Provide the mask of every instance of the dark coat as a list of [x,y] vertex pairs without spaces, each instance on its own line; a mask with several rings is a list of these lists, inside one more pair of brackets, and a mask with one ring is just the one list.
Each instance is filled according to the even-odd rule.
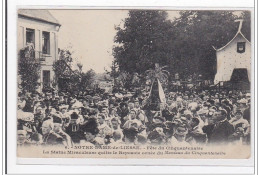
[[234,129],[233,125],[232,125],[226,120],[222,122],[220,122],[217,124],[215,126],[212,131],[212,133],[209,139],[208,140],[209,143],[215,143],[219,144],[228,142],[229,139],[228,139],[230,135],[232,135],[234,133]]
[[117,108],[117,113],[120,118],[121,124],[122,127],[125,122],[124,117],[126,117],[128,115],[129,111],[127,108],[123,109],[121,108]]
[[214,126],[215,128],[214,124],[210,124],[210,125],[203,126],[202,131],[203,129],[204,134],[205,132],[209,141],[213,132]]
[[80,143],[80,140],[85,139],[84,134],[84,132],[82,130],[80,125],[71,124],[71,122],[68,127],[67,127],[65,132],[70,136],[72,141],[74,142],[72,143]]

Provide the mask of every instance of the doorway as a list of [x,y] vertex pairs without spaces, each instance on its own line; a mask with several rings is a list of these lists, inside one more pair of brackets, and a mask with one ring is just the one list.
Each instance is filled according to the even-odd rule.
[[247,69],[243,68],[238,68],[240,69],[234,69],[232,74],[231,77],[230,81],[233,82],[238,82],[249,83],[248,74]]
[[48,70],[43,70],[43,88],[46,89],[44,88],[49,88],[50,86],[50,71]]

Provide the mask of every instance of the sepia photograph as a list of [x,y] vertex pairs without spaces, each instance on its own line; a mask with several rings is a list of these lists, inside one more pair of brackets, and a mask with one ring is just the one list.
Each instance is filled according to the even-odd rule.
[[253,137],[253,110],[251,104],[253,80],[253,51],[251,42],[252,38],[252,10],[196,10],[116,9],[41,9],[17,8],[17,112],[17,158],[91,158],[128,159],[132,158],[145,159],[247,159],[251,158]]

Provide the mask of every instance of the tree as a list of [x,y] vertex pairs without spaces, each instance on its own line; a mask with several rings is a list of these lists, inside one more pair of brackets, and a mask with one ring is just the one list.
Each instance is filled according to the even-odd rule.
[[170,42],[172,41],[173,33],[171,21],[167,19],[167,14],[165,11],[145,10],[129,10],[129,16],[125,20],[124,27],[116,27],[117,33],[114,40],[117,45],[113,49],[113,55],[115,59],[119,66],[119,71],[124,71],[130,73],[130,74],[137,73],[141,75],[145,73],[146,70],[153,67],[155,63],[159,63],[163,65],[168,65],[169,60],[172,56],[172,48]]
[[72,67],[71,64],[73,62],[72,53],[67,49],[59,49],[59,59],[54,62],[53,65],[53,70],[55,73],[55,79],[58,84],[59,90],[64,91],[69,91],[71,92],[78,91],[77,85],[80,80],[80,75],[71,68]]
[[92,83],[96,74],[95,74],[94,70],[90,69],[89,71],[85,72],[82,71],[83,65],[84,64],[78,63],[77,64],[78,69],[76,70],[72,70],[72,68],[71,64],[73,61],[72,53],[68,50],[60,50],[60,55],[59,60],[55,61],[53,65],[53,71],[54,69],[56,79],[59,83],[59,89],[63,91],[69,91],[69,92],[77,94],[78,92],[82,92],[86,90],[86,88],[90,88],[92,85]]
[[71,68],[71,62],[73,61],[71,53],[69,50],[60,50],[59,48],[59,59],[55,61],[53,65],[53,69],[55,73],[56,79],[58,80],[60,78],[68,78],[72,73],[73,72]]
[[84,91],[88,88],[91,88],[92,86],[93,81],[96,74],[94,70],[92,69],[91,69],[85,73],[83,72],[79,75],[81,75],[81,77],[77,85],[79,90],[83,92]]
[[21,83],[19,85],[20,89],[30,91],[28,92],[32,92],[36,90],[39,85],[39,83],[38,81],[40,77],[40,62],[35,57],[35,52],[33,48],[29,45],[24,48],[20,50],[19,60],[18,65],[18,73],[21,79]]
[[128,17],[125,20],[124,27],[116,27],[117,33],[114,40],[116,44],[113,49],[113,55],[119,67],[119,72],[124,71],[132,74],[136,72],[140,75],[144,75],[145,71],[153,67],[156,62],[163,66],[168,65],[167,70],[173,75],[178,72],[182,79],[194,74],[201,74],[203,79],[214,79],[216,68],[216,52],[212,46],[219,48],[223,46],[231,40],[236,34],[238,27],[238,23],[233,22],[240,17],[244,19],[244,24],[242,30],[246,37],[250,37],[250,11],[244,11],[241,16],[237,16],[231,11],[180,11],[180,17],[174,19],[172,22],[167,19],[167,14],[165,11],[147,10],[131,10]]
[[[174,70],[180,73],[180,76],[187,77],[187,74],[191,75],[195,73],[197,74],[201,74],[203,79],[214,79],[216,64],[216,58],[215,51],[212,46],[219,48],[223,46],[229,42],[235,35],[238,29],[238,23],[233,22],[239,18],[231,11],[182,11],[179,18],[177,18],[174,22],[175,40],[174,44],[175,52],[174,59],[176,60],[176,64],[174,65],[169,64],[170,70]],[[245,29],[248,26],[244,25]]]
[[111,78],[112,76],[114,83],[116,79],[120,74],[120,73],[118,69],[119,68],[118,63],[114,60],[113,62],[112,60],[112,65],[110,67],[111,71],[105,70],[106,71],[106,75],[107,73]]

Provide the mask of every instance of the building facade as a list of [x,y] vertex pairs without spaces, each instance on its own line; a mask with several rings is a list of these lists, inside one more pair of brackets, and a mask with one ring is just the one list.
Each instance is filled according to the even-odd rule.
[[224,46],[222,48],[216,49],[217,67],[217,72],[215,76],[214,83],[216,84],[220,82],[233,81],[242,81],[247,83],[251,81],[251,44],[245,37],[241,32],[242,25],[242,21],[240,21],[240,23],[238,31],[232,40],[229,42]]
[[40,77],[39,81],[40,85],[37,91],[41,91],[45,87],[52,87],[52,83],[54,79],[53,63],[58,59],[58,32],[61,25],[59,23],[51,14],[48,10],[35,10],[19,9],[18,11],[17,34],[18,38],[17,39],[17,50],[19,55],[20,50],[28,46],[33,47],[35,59],[40,62],[40,71],[39,73]]

